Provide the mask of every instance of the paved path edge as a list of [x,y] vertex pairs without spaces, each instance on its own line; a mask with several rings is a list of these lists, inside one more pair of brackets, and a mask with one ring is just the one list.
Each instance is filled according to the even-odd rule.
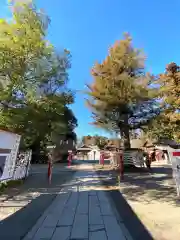
[[[122,218],[120,215],[120,214],[116,208],[116,207],[109,193],[106,193],[109,191],[104,191],[106,195],[109,200],[111,207],[117,219],[119,225],[120,225],[124,235],[127,240],[134,240],[131,235],[129,231],[126,227]],[[94,166],[93,167],[94,171],[96,172],[97,176],[101,176],[100,175]],[[106,187],[106,185],[102,182],[104,181],[101,181],[104,186]]]

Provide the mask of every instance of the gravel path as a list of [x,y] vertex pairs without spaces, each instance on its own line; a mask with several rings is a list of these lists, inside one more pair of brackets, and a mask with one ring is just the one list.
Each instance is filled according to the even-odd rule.
[[[127,227],[134,239],[159,240],[163,240],[180,239],[180,202],[176,196],[176,191],[172,175],[171,167],[167,165],[159,165],[155,164],[151,167],[153,167],[152,173],[144,172],[129,172],[125,173],[125,177],[123,181],[118,188],[118,191],[112,188],[109,192],[116,207],[120,213],[125,222]],[[103,175],[103,174],[108,175],[113,172],[107,167],[104,171],[102,169],[100,174]],[[111,185],[115,184],[115,181],[112,181]]]
[[176,195],[176,190],[174,182],[172,178],[172,171],[170,166],[166,165],[153,165],[153,172],[150,174],[146,173],[142,174],[126,174],[124,183],[121,186],[121,191],[123,195],[139,218],[151,233],[155,240],[163,240],[180,239],[180,202]]

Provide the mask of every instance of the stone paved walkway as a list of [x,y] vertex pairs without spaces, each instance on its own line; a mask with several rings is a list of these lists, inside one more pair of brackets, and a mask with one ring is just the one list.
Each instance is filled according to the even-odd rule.
[[107,196],[105,191],[98,189],[101,183],[92,165],[80,165],[79,169],[70,183],[66,184],[53,202],[37,222],[35,226],[31,230],[23,240],[94,240],[133,240],[125,228],[122,221],[118,217]]

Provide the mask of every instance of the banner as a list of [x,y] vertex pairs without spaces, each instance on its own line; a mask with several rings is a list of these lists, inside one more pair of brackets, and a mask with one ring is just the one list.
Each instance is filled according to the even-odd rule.
[[32,151],[31,150],[24,152],[20,152],[17,156],[16,164],[14,172],[13,177],[14,180],[21,179],[23,179],[29,175],[29,171],[31,160],[32,155]]
[[173,176],[174,179],[176,184],[177,191],[177,195],[180,196],[180,149],[176,149],[178,150],[173,150],[169,152],[170,159],[172,164]]

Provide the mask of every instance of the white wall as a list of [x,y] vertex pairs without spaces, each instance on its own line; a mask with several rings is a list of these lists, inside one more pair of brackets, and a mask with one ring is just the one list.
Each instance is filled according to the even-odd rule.
[[10,154],[4,154],[6,155],[6,159],[4,169],[3,174],[0,178],[0,180],[12,179],[14,171],[16,162],[17,155],[19,147],[21,136],[19,135],[4,131],[0,130],[0,148],[3,149],[11,149],[11,150]]
[[12,149],[16,141],[16,139],[18,135],[16,134],[15,134],[8,132],[0,130],[0,148],[3,149]]
[[[88,153],[88,158],[89,160],[99,160],[100,158],[100,151],[95,149],[96,150],[93,150]],[[94,158],[94,151],[96,152],[95,155],[95,159]]]

